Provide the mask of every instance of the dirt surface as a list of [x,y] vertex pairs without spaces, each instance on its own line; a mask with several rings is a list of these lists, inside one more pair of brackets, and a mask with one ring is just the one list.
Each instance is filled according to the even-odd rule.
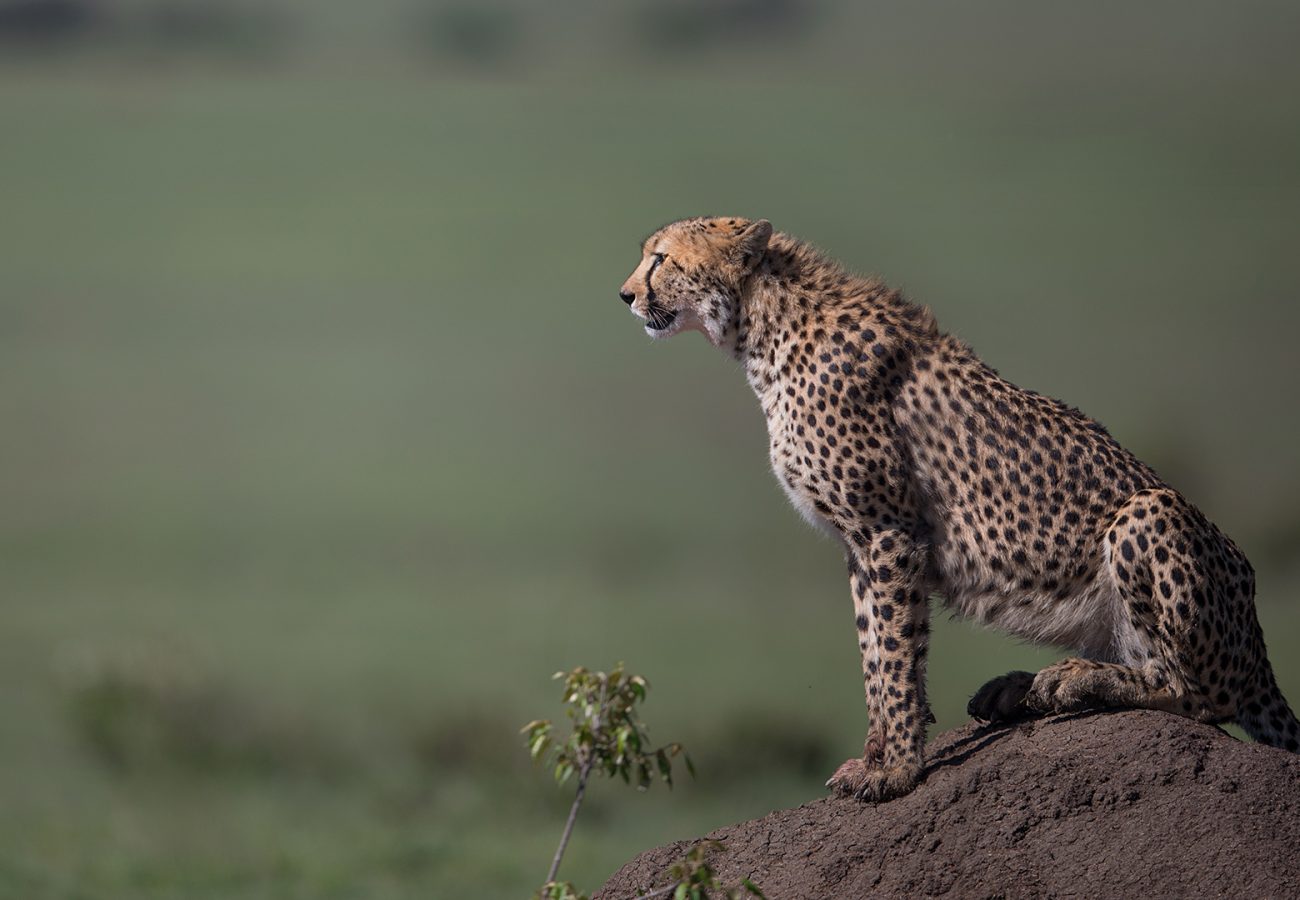
[[[1300,755],[1238,741],[1214,728],[1158,712],[1127,711],[1063,716],[1000,728],[970,725],[940,735],[929,744],[927,775],[911,795],[876,806],[831,797],[718,830],[707,836],[726,844],[712,862],[726,885],[750,876],[772,900],[946,895],[964,897],[1300,897]],[[622,900],[663,884],[662,873],[695,842],[683,841],[640,854],[612,876],[594,898]]]

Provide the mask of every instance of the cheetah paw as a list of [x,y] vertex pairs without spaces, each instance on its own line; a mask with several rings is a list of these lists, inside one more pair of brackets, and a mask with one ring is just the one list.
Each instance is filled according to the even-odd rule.
[[1035,680],[1033,672],[1014,671],[989,681],[976,692],[968,703],[967,712],[972,718],[992,723],[1015,720],[1028,716],[1031,711],[1026,704],[1027,696]]
[[1054,667],[1049,667],[1037,673],[1025,698],[1025,706],[1030,710],[1037,713],[1061,713],[1081,710],[1088,706],[1088,699],[1082,692],[1082,680],[1077,674]]
[[921,768],[918,764],[906,764],[894,766],[874,766],[863,759],[850,759],[841,765],[825,784],[841,797],[851,797],[866,802],[879,802],[895,798],[908,793],[915,788],[920,778]]

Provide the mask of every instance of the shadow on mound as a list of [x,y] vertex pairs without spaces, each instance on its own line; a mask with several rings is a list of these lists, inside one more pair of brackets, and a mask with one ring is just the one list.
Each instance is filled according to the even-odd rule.
[[[750,877],[774,900],[904,895],[1001,896],[1293,896],[1300,882],[1300,756],[1259,745],[1240,743],[1217,729],[1163,713],[1128,711],[1055,717],[1008,727],[966,726],[940,735],[930,743],[925,778],[911,795],[877,806],[828,797],[708,834],[727,847],[713,862],[723,884]],[[683,841],[640,854],[613,875],[595,896],[597,900],[621,900],[662,884],[661,874],[695,842]]]

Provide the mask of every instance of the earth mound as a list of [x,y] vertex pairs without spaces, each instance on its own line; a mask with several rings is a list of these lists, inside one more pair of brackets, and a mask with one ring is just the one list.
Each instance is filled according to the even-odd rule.
[[[773,900],[948,895],[957,897],[1204,896],[1284,897],[1300,895],[1300,755],[1237,740],[1215,728],[1156,711],[1125,711],[1066,715],[1001,727],[969,725],[941,734],[930,743],[924,779],[912,794],[877,806],[831,797],[720,829],[707,836],[726,845],[711,861],[725,885],[749,876]],[[596,900],[623,900],[662,885],[664,871],[696,842],[682,841],[640,854],[615,873],[595,896]]]

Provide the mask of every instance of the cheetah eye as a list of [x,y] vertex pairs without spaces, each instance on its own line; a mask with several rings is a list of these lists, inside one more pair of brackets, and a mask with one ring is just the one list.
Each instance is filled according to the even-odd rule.
[[654,260],[651,265],[649,272],[651,274],[660,266],[666,257],[666,254],[660,253],[654,253]]

